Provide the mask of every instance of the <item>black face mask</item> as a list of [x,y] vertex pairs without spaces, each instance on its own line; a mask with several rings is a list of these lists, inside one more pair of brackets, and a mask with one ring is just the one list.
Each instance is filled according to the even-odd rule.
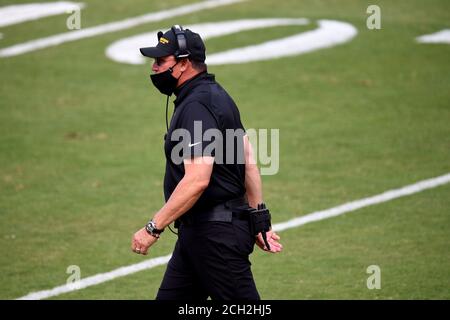
[[180,78],[176,78],[172,75],[173,69],[178,63],[178,61],[177,63],[171,67],[167,70],[163,72],[155,74],[151,74],[150,77],[153,84],[161,93],[170,96],[174,92],[177,86],[178,80]]

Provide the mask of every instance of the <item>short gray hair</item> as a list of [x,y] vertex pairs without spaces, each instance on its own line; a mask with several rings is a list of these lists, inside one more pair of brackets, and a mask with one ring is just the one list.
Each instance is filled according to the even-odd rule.
[[196,60],[190,60],[192,64],[192,65],[195,70],[200,72],[207,71],[207,64],[203,62]]

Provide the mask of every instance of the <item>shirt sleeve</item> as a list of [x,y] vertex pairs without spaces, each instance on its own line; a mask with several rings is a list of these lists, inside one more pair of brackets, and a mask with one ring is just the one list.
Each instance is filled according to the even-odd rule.
[[214,116],[208,108],[199,102],[191,102],[183,108],[182,114],[180,118],[180,122],[178,127],[184,131],[183,138],[180,142],[183,146],[182,151],[182,155],[183,159],[191,158],[199,156],[211,156],[215,158],[216,150],[220,145],[216,144],[221,141],[221,133],[216,120]]

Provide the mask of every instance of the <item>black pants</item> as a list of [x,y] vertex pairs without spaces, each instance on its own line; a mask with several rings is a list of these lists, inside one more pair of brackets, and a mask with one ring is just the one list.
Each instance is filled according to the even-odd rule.
[[172,257],[169,262],[161,285],[156,298],[158,300],[184,300],[197,301],[206,300],[209,296],[213,300],[260,300],[252,274],[249,258],[255,243],[255,237],[250,234],[248,221],[233,219],[233,222],[206,222],[190,225],[182,223],[179,229],[179,236]]

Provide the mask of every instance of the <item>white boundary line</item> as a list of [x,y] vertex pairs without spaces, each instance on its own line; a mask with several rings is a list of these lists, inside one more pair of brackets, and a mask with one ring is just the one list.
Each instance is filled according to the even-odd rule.
[[14,45],[6,48],[0,49],[0,57],[9,57],[18,55],[52,46],[56,46],[66,42],[74,41],[99,35],[127,29],[146,23],[160,21],[165,19],[183,15],[198,11],[241,2],[247,0],[208,0],[202,2],[191,4],[157,12],[126,19],[97,26],[59,34]]
[[[286,222],[273,225],[273,229],[278,232],[284,230],[301,226],[308,223],[333,217],[365,207],[381,203],[443,185],[450,182],[450,173],[441,176],[425,180],[397,189],[390,190],[377,195],[350,202],[339,206],[324,210],[311,213],[301,217],[295,218]],[[52,289],[32,293],[17,299],[20,300],[38,300],[43,299],[95,285],[144,270],[165,264],[169,261],[171,254],[165,256],[149,259],[139,263],[124,267],[119,268],[109,272],[100,274],[85,278],[77,282],[56,287]]]

